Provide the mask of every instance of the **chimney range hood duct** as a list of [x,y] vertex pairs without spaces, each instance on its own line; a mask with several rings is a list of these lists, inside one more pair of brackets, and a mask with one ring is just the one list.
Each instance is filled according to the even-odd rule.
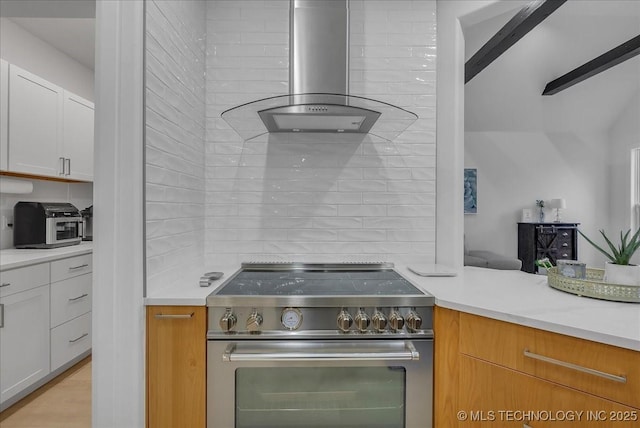
[[266,133],[303,132],[345,133],[371,133],[388,140],[394,139],[418,118],[414,113],[384,102],[357,96],[349,95],[349,17],[348,0],[290,0],[290,25],[289,94],[262,99],[238,106],[223,112],[221,116],[245,141]]

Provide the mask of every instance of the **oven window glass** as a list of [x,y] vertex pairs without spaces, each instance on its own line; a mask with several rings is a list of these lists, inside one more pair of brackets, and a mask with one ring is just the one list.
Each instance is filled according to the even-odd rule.
[[279,368],[237,368],[236,373],[235,428],[284,428],[288,427],[303,428],[405,428],[405,397],[406,369],[402,367],[337,367]]
[[55,224],[56,230],[56,240],[61,241],[59,240],[73,239],[79,236],[78,226],[79,222],[75,221],[68,222],[60,222]]

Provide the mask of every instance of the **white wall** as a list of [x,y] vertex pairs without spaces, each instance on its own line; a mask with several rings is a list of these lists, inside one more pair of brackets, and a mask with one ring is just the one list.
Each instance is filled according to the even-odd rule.
[[[562,211],[562,221],[579,222],[580,228],[587,236],[596,237],[597,230],[608,225],[608,204],[605,196],[609,190],[607,162],[608,156],[607,136],[605,132],[597,133],[592,131],[583,133],[505,132],[465,132],[465,168],[478,168],[478,213],[465,215],[465,231],[468,248],[474,250],[491,250],[506,255],[517,256],[517,222],[521,220],[521,209],[526,208],[533,209],[535,221],[537,212],[535,201],[541,199],[566,198],[567,208]],[[583,238],[579,238],[579,259],[592,266],[602,265],[603,259]],[[553,212],[546,210],[547,221],[553,220]]]
[[369,136],[364,138],[327,135],[264,138],[243,142],[218,115],[226,109],[259,98],[288,92],[288,2],[276,1],[259,2],[208,2],[207,39],[207,207],[206,262],[210,264],[234,264],[244,260],[268,257],[302,260],[414,260],[426,263],[435,261],[435,137],[435,47],[436,27],[435,1],[380,2],[351,1],[352,44],[351,49],[351,92],[395,103],[418,113],[420,120],[391,144]]
[[59,86],[64,88],[90,101],[94,101],[94,75],[93,71],[24,29],[7,18],[0,18],[0,57]]
[[[640,147],[640,102],[640,91],[637,91],[628,104],[620,113],[616,122],[614,122],[608,133],[610,150],[610,183],[608,204],[610,208],[610,222],[607,226],[610,234],[617,234],[621,231],[626,231],[631,227],[630,206],[631,184],[631,149]],[[634,257],[634,263],[640,263],[640,253]]]
[[[13,209],[16,203],[20,201],[61,202],[71,202],[77,209],[82,210],[92,205],[93,195],[93,185],[90,183],[63,183],[40,180],[25,180],[12,177],[8,178],[1,176],[0,180],[24,181],[33,183],[33,192],[28,194],[8,194],[0,193],[0,218],[6,217],[8,223],[13,223]],[[0,249],[13,248],[13,229],[5,227],[0,221]]]
[[146,217],[147,295],[178,280],[187,272],[203,269],[205,179],[204,158],[205,104],[205,1],[148,1],[146,9],[146,184]]

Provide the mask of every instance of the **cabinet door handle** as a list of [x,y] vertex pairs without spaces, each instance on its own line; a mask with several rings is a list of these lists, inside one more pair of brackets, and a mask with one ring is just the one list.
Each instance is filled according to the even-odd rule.
[[66,158],[65,161],[66,169],[66,173],[64,174],[68,176],[70,175],[71,165],[70,161],[71,162],[70,158]]
[[59,157],[60,164],[59,167],[59,175],[65,175],[65,158],[63,157]]
[[568,237],[569,235],[569,233],[567,232],[563,232],[562,236],[564,237]]
[[75,270],[87,267],[90,265],[87,264],[83,264],[81,265],[67,268],[70,270]]
[[78,337],[74,339],[69,340],[69,343],[74,343],[80,340],[89,335],[89,333],[84,333]]
[[529,425],[525,423],[523,424],[523,428],[534,428]]
[[3,328],[4,326],[4,304],[0,304],[0,328]]
[[11,283],[2,283],[1,285],[0,283],[0,287],[6,287],[11,285]]
[[155,318],[160,319],[188,319],[193,317],[194,316],[194,312],[189,313],[191,314],[155,314]]
[[610,380],[622,383],[626,383],[627,379],[626,376],[615,375],[597,370],[552,358],[534,353],[531,352],[525,348],[524,352],[524,356],[527,357],[563,367],[575,370],[580,372],[589,374],[604,378]]
[[74,298],[70,298],[68,299],[70,302],[78,300],[88,296],[88,295],[89,294],[85,293],[79,296]]

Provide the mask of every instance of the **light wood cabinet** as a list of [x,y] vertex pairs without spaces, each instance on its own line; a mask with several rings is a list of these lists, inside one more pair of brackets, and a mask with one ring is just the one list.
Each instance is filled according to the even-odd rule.
[[[630,428],[639,426],[639,410],[588,394],[474,358],[462,355],[460,359],[460,385],[465,385],[460,390],[461,409],[467,412],[467,419],[460,422],[459,427],[496,427],[567,428],[579,426],[586,428]],[[620,419],[628,418],[619,422],[613,415],[620,415]]]
[[9,69],[9,65],[7,61],[0,59],[0,170],[8,170],[8,96],[9,86],[8,81]]
[[206,308],[186,306],[148,306],[147,311],[147,358],[147,428],[170,428],[180,426],[196,428],[204,428],[206,424]]
[[[640,409],[638,403],[638,370],[640,366],[640,352],[616,347],[437,307],[435,313],[436,346],[435,351],[435,420],[438,427],[569,427],[579,426],[605,428],[640,426]],[[553,420],[523,420],[526,415],[512,412],[534,412],[528,416],[556,418]],[[623,382],[601,376],[600,371],[627,379]],[[525,355],[524,349],[552,360],[542,360]],[[464,421],[457,416],[460,411],[465,412]],[[557,420],[563,417],[574,420]]]
[[11,172],[87,181],[93,181],[94,111],[94,104],[52,83],[10,63],[9,68],[8,90],[9,94],[7,108],[8,126],[3,126],[3,130],[9,128],[6,141],[7,149],[2,152],[8,155],[8,165],[0,164],[0,168]]

